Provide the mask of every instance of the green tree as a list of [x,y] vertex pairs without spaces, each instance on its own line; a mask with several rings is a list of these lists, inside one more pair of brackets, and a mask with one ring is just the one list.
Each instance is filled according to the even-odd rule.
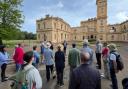
[[[19,29],[20,29],[22,22],[23,24],[23,19],[24,15],[23,17],[22,13],[19,8],[22,6],[21,4],[23,0],[0,0],[0,37],[2,38],[9,37],[9,39],[11,35],[14,36],[14,34],[9,34],[13,32],[18,32],[19,31],[15,31]],[[12,32],[8,32],[11,31],[12,31]]]

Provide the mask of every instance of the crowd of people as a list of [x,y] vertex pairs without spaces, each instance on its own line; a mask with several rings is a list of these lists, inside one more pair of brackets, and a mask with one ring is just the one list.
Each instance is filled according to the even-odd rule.
[[[38,69],[40,67],[39,64],[45,64],[46,70],[46,76],[47,82],[49,82],[51,77],[53,78],[53,79],[57,77],[57,86],[61,87],[64,86],[64,82],[63,78],[65,65],[66,57],[67,56],[68,60],[68,64],[70,68],[69,79],[69,89],[101,89],[101,79],[102,77],[112,81],[112,86],[111,84],[112,89],[118,89],[118,84],[116,76],[116,72],[117,73],[123,69],[123,63],[120,55],[115,44],[107,44],[106,42],[102,44],[98,39],[95,46],[95,51],[91,48],[89,43],[87,39],[86,38],[83,42],[83,47],[79,49],[76,47],[77,45],[76,43],[72,43],[72,47],[69,51],[67,55],[66,51],[68,43],[65,41],[61,44],[57,45],[57,47],[56,52],[52,42],[49,42],[45,41],[41,43],[40,48],[40,53],[37,45],[33,46],[33,50],[25,52],[22,43],[19,43],[19,44],[15,46],[15,49],[13,55],[13,59],[15,63],[16,69],[16,74],[10,78],[9,79],[11,80],[15,80],[13,84],[12,85],[12,89],[41,89],[43,88],[41,75]],[[1,45],[0,48],[0,57],[1,77],[1,82],[7,81],[8,79],[8,78],[5,73],[7,67],[9,56],[7,52],[6,47],[5,45]],[[122,81],[122,82],[124,89],[127,89],[128,85],[128,80],[127,78]],[[94,58],[95,60],[94,53],[96,56],[97,63],[95,67],[94,63]],[[104,73],[101,73],[98,71],[102,69],[100,68],[105,68],[104,69]],[[102,66],[102,60],[103,62],[103,67]],[[19,83],[14,83],[17,82]]]

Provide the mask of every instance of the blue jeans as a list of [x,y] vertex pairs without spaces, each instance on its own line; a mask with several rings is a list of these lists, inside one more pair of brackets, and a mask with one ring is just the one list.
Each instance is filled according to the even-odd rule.
[[16,71],[17,73],[20,69],[21,71],[21,68],[22,64],[20,64],[16,63]]
[[110,73],[112,82],[112,89],[118,89],[118,85],[116,75],[115,71],[112,69],[110,69]]

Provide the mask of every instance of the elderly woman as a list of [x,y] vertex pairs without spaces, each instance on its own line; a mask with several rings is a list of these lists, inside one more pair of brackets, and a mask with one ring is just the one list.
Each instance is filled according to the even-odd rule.
[[64,85],[63,78],[63,73],[65,65],[65,56],[63,50],[62,52],[63,47],[64,46],[60,45],[56,48],[58,49],[55,54],[55,63],[57,75],[57,85],[62,86]]

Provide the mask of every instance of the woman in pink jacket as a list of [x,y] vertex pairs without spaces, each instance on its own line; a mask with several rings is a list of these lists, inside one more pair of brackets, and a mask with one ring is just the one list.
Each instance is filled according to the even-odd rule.
[[18,44],[18,46],[15,50],[15,53],[13,57],[14,60],[16,65],[16,71],[19,71],[20,70],[23,63],[23,59],[24,51],[22,47],[23,47],[22,44]]

